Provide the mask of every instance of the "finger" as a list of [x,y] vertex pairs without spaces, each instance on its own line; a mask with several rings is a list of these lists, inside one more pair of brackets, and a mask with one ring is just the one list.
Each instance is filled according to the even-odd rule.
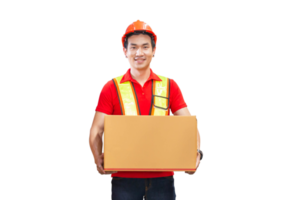
[[104,174],[101,170],[100,174],[103,175],[107,174],[105,172]]
[[102,164],[99,166],[101,170],[103,173],[104,174],[105,174],[104,167],[103,169],[103,164]]
[[107,170],[106,175],[110,175],[109,176],[113,174],[114,173],[118,173],[115,171],[108,171]]
[[106,175],[107,174],[117,173],[117,171],[105,171]]

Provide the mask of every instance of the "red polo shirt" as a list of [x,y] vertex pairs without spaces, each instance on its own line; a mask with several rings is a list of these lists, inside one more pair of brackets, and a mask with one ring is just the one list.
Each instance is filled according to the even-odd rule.
[[[149,115],[149,111],[151,106],[151,98],[152,94],[151,85],[151,79],[161,81],[161,79],[150,69],[151,72],[149,77],[145,83],[143,87],[131,76],[130,69],[128,70],[121,80],[121,82],[129,81],[133,82],[134,87],[137,94],[138,101],[140,109],[141,115]],[[110,115],[121,115],[121,111],[119,103],[118,95],[114,84],[112,80],[109,80],[104,86],[101,92],[96,110],[97,111]],[[184,100],[180,89],[174,80],[170,79],[170,93],[169,106],[172,113],[176,112],[178,110],[187,106]],[[112,173],[111,177],[139,178],[150,178],[170,176],[174,175],[174,171],[168,172],[140,172],[119,171],[116,173]]]

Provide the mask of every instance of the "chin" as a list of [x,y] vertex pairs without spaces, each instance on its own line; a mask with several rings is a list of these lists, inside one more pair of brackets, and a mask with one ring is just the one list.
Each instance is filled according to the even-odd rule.
[[137,69],[144,69],[148,67],[145,65],[134,65],[134,68]]

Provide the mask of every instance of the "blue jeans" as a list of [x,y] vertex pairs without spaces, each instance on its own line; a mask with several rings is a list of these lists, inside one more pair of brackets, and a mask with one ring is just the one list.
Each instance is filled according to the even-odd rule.
[[173,176],[166,176],[168,177],[148,178],[128,178],[116,177],[112,177],[112,200],[143,200],[143,196],[147,200],[175,200],[176,196],[174,184],[174,180]]

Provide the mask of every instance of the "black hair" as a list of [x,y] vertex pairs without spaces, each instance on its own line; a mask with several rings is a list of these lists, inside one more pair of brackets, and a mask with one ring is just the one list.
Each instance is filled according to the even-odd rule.
[[132,33],[127,34],[125,40],[124,44],[124,48],[127,49],[128,45],[128,38],[133,35],[137,35],[141,34],[145,35],[149,35],[151,39],[152,50],[154,49],[155,45],[155,43],[154,38],[152,34],[145,31],[135,31]]

